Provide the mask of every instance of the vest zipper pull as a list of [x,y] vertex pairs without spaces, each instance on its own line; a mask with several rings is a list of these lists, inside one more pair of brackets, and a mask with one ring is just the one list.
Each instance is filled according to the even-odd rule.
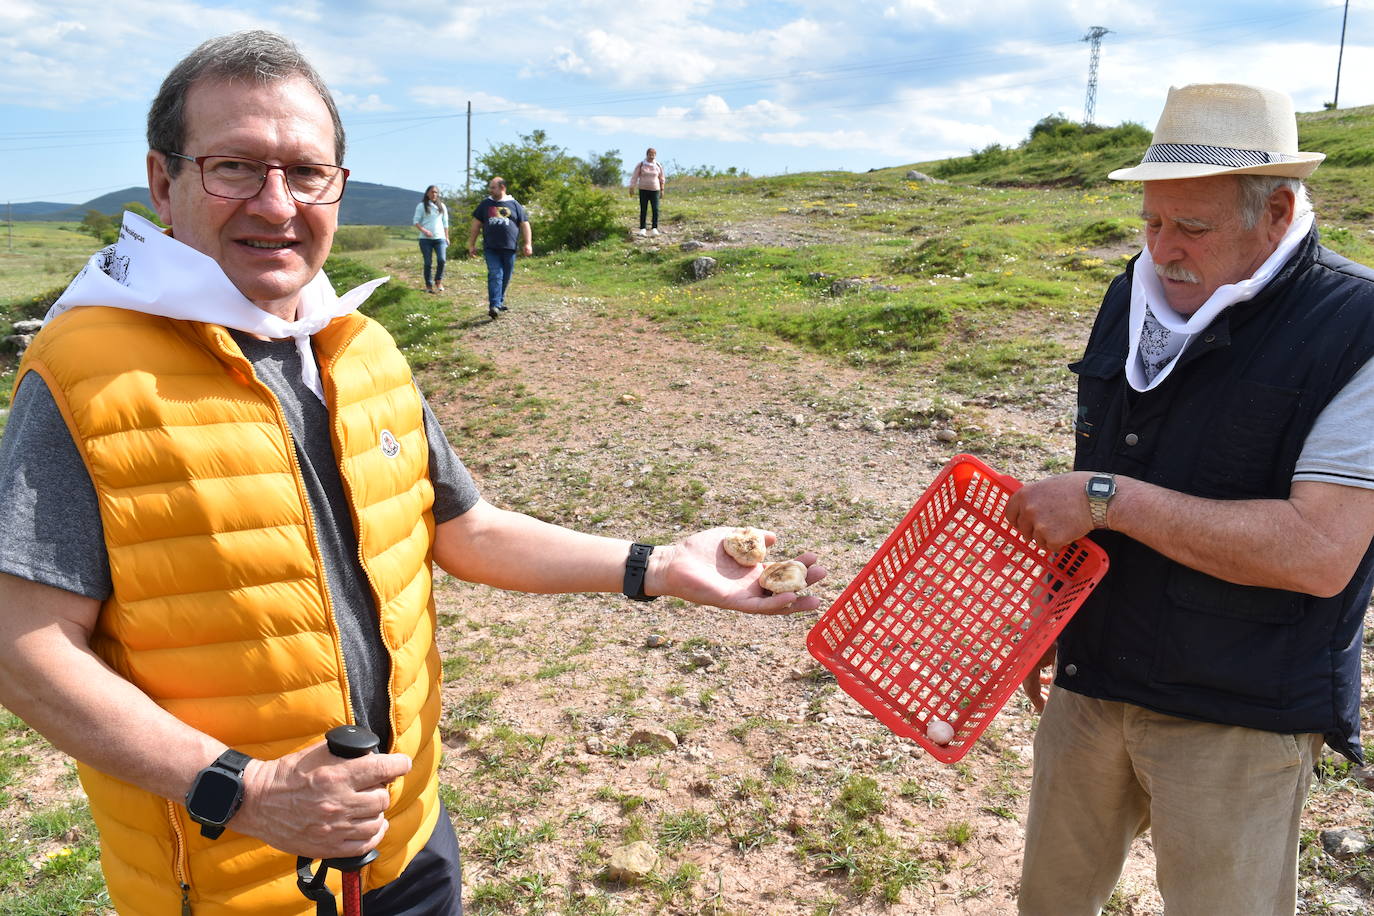
[[182,891],[181,916],[192,916],[192,912],[188,894],[189,892],[189,885],[183,882],[180,886]]

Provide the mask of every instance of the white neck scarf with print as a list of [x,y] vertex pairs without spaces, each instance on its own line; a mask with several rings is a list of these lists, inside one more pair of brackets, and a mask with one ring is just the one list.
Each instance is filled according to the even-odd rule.
[[46,314],[45,322],[72,308],[84,306],[112,307],[170,318],[214,324],[273,339],[293,338],[301,357],[301,379],[323,403],[325,397],[309,338],[336,318],[356,310],[389,276],[370,281],[338,297],[322,270],[301,291],[295,321],[287,321],[264,311],[242,295],[215,260],[165,234],[163,230],[135,213],[125,212],[117,243],[96,253]]
[[1275,250],[1249,279],[1220,286],[1198,310],[1189,316],[1180,315],[1168,305],[1148,247],[1143,249],[1134,268],[1128,321],[1129,343],[1125,369],[1128,381],[1135,391],[1146,391],[1158,386],[1167,378],[1197,333],[1204,329],[1226,308],[1252,298],[1260,292],[1287,261],[1313,226],[1314,216],[1310,212],[1294,220]]

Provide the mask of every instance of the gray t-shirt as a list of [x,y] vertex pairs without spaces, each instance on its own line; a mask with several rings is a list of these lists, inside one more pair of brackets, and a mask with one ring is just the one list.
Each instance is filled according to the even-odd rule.
[[[84,464],[43,377],[30,372],[21,382],[0,448],[0,491],[8,511],[0,515],[0,571],[98,600],[110,597],[112,584],[96,494]],[[314,518],[331,601],[341,634],[356,723],[369,728],[389,746],[388,692],[389,660],[380,638],[375,602],[359,560],[357,536],[332,449],[329,416],[324,406],[301,380],[299,352],[291,339],[261,341],[239,332],[232,332],[258,377],[278,398],[291,433]],[[436,525],[462,514],[480,498],[469,472],[454,453],[427,403],[423,404],[435,498],[434,513]]]
[[1293,480],[1309,480],[1374,489],[1374,360],[1369,360],[1325,407],[1310,430],[1295,468]]

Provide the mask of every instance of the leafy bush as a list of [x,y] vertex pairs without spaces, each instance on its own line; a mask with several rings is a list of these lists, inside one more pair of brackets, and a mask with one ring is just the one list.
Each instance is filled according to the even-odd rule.
[[337,230],[334,237],[334,250],[348,252],[375,249],[385,246],[387,239],[387,231],[385,227],[379,226],[340,226]]
[[1083,186],[1106,182],[1106,172],[1113,168],[1136,164],[1151,138],[1151,132],[1138,123],[1126,122],[1113,128],[1079,124],[1060,115],[1049,115],[1035,124],[1026,140],[1014,148],[992,144],[967,156],[945,160],[935,165],[931,172],[937,177],[971,176],[971,180],[1000,184],[1013,183],[1063,184]]
[[718,178],[750,178],[749,173],[734,166],[722,169],[706,165],[684,167],[675,160],[665,169],[669,177],[676,178],[686,177],[707,179]]
[[[520,143],[493,144],[487,152],[477,157],[477,173],[483,176],[480,184],[485,185],[493,176],[500,176],[506,181],[508,193],[524,203],[539,198],[544,188],[577,175],[580,161],[549,141],[545,130],[536,130],[520,137]],[[480,195],[474,203],[481,200]]]
[[595,187],[582,175],[565,181],[544,196],[545,217],[536,236],[540,251],[560,249],[578,250],[610,236],[618,230],[620,221],[615,211],[615,204],[610,192]]
[[1003,166],[1011,160],[1013,151],[1004,147],[1000,144],[994,143],[980,150],[972,151],[968,157],[951,158],[943,161],[933,169],[935,177],[947,178],[957,175]]
[[132,212],[148,220],[161,228],[167,228],[160,218],[157,213],[141,203],[136,201],[129,201],[122,204],[121,209]]

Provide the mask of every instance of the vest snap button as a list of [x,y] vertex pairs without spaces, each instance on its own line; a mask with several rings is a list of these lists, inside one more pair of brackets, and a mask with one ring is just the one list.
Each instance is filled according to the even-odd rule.
[[1204,338],[1204,343],[1209,343],[1214,342],[1216,338],[1215,334],[1207,334]]
[[1064,666],[1064,673],[1068,676],[1073,676],[1077,674],[1077,666],[1071,663]]
[[1134,446],[1138,444],[1139,440],[1139,436],[1134,433],[1129,433],[1124,437],[1124,441],[1127,446]]

